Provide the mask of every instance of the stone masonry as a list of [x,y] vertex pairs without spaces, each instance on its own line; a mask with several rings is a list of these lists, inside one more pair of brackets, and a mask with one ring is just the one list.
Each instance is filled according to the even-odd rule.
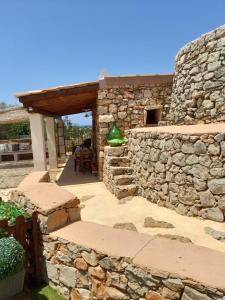
[[168,82],[155,84],[130,85],[126,86],[112,86],[99,90],[97,101],[97,116],[96,129],[98,133],[97,136],[97,146],[99,154],[99,171],[101,176],[103,166],[104,146],[107,144],[106,139],[108,131],[113,121],[116,121],[122,130],[125,130],[137,127],[141,127],[145,126],[144,121],[144,110],[151,108],[161,108],[161,120],[163,121],[169,110],[169,105],[171,100],[172,84],[172,77],[169,77]]
[[43,243],[44,256],[43,263],[43,268],[46,280],[55,289],[67,299],[78,300],[90,300],[97,299],[124,300],[128,299],[135,300],[163,300],[170,299],[174,300],[178,299],[185,300],[224,300],[224,291],[196,282],[187,278],[183,278],[175,274],[169,274],[168,272],[153,270],[135,265],[129,258],[109,256],[98,251],[69,242],[60,238],[45,236]]
[[135,178],[135,182],[139,189],[138,194],[146,198],[153,203],[170,208],[183,215],[195,216],[220,222],[224,222],[225,204],[225,138],[224,133],[212,134],[177,134],[154,132],[147,132],[140,129],[131,132],[128,145],[130,162]]
[[211,32],[210,32],[191,42],[182,48],[177,55],[176,60],[172,96],[169,112],[166,118],[173,124],[191,124],[201,122],[205,123],[223,121],[225,120],[225,26],[223,26]]

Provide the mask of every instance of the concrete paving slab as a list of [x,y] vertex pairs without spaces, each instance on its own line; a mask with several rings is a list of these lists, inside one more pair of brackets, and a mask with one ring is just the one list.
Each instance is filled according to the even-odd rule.
[[71,224],[58,230],[51,233],[50,235],[59,237],[69,241],[76,244],[91,248],[109,255],[117,257],[127,257],[134,258],[141,249],[151,241],[155,238],[149,235],[138,233],[131,231],[116,229],[106,226],[88,222],[79,221]]

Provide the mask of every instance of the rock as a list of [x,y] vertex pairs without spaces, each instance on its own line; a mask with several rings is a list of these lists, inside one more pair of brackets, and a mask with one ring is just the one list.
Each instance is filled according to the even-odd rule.
[[59,279],[58,270],[58,266],[60,266],[55,264],[48,262],[50,261],[46,261],[46,265],[47,275],[49,279],[56,283],[57,283]]
[[117,223],[112,227],[118,229],[122,229],[134,231],[138,231],[137,230],[136,226],[132,223]]
[[219,155],[220,153],[220,146],[219,145],[217,146],[214,144],[210,144],[208,147],[208,152],[213,155]]
[[63,265],[59,265],[59,281],[63,284],[68,287],[75,287],[77,275],[77,271],[74,268]]
[[224,133],[220,133],[218,134],[213,138],[218,142],[220,142],[224,140],[225,138],[225,134]]
[[203,207],[213,207],[215,203],[215,199],[212,193],[208,190],[207,191],[201,192],[199,192],[200,200],[202,208]]
[[164,300],[164,299],[159,293],[152,291],[148,291],[150,292],[146,293],[145,298],[147,300]]
[[81,254],[83,258],[89,265],[93,266],[97,266],[97,257],[94,251],[93,251],[90,253],[89,253],[85,251],[84,250]]
[[194,149],[193,144],[186,144],[186,143],[182,145],[181,150],[183,153],[188,154],[193,154],[194,153]]
[[112,300],[127,300],[131,298],[127,295],[123,293],[117,289],[112,287],[106,287],[105,292],[105,298],[103,299]]
[[162,221],[160,221],[156,220],[151,217],[146,217],[144,221],[144,225],[142,226],[147,227],[151,227],[166,228],[174,228],[174,225],[170,223]]
[[202,141],[198,140],[194,145],[194,149],[196,154],[205,154],[207,149],[206,146]]
[[114,121],[114,118],[112,114],[107,114],[109,115],[100,115],[99,118],[99,123],[110,123]]
[[190,174],[195,177],[202,180],[207,180],[209,175],[208,172],[209,174],[209,168],[201,165],[202,164],[195,164],[197,165],[193,165],[192,168],[187,171],[188,174]]
[[194,205],[194,204],[198,198],[199,197],[197,191],[196,192],[195,188],[191,187],[187,187],[187,188],[180,189],[180,193],[178,194],[179,202],[183,203],[185,205]]
[[171,290],[176,291],[174,292],[178,291],[181,291],[184,287],[183,283],[182,283],[181,279],[177,278],[169,278],[165,280],[163,280],[163,284],[168,288]]
[[221,178],[219,179],[215,179],[209,180],[208,185],[209,189],[212,193],[213,194],[225,194],[225,178]]
[[179,166],[185,166],[185,154],[181,153],[176,153],[172,158],[172,159],[174,163],[175,164]]
[[[138,282],[149,287],[150,288],[155,288],[158,282],[158,281],[145,271],[139,268],[135,267],[131,265],[128,265],[125,270],[125,274],[128,281],[133,282]],[[169,275],[165,276],[168,277],[168,276]],[[163,278],[163,275],[162,276]]]
[[109,257],[104,257],[103,259],[99,261],[100,266],[104,269],[111,271],[118,271],[119,268],[119,271],[121,267],[120,262],[120,261],[115,258]]
[[211,298],[210,298],[206,295],[199,292],[194,289],[187,286],[186,286],[184,290],[184,292],[182,296],[181,300],[211,300]]
[[88,269],[88,273],[92,276],[95,277],[100,280],[104,280],[106,278],[106,274],[104,270],[99,266],[95,267],[91,267]]
[[163,287],[162,292],[162,297],[166,298],[167,299],[175,300],[180,299],[180,293],[175,291],[173,291],[167,288],[168,287]]
[[115,272],[108,272],[107,275],[107,285],[110,286],[116,287],[120,289],[121,290],[126,290],[127,286],[127,283],[128,281],[125,275],[123,274],[119,274]]
[[105,299],[105,294],[106,286],[104,282],[102,281],[97,280],[96,278],[92,277],[91,280],[91,293],[92,291],[93,295],[97,297],[97,299]]
[[82,297],[77,289],[73,288],[71,291],[70,298],[71,296],[71,300],[82,300]]
[[214,229],[210,227],[206,227],[205,226],[204,231],[215,239],[221,241],[221,242],[225,242],[225,232],[222,232]]
[[200,212],[201,217],[205,219],[208,219],[219,222],[223,222],[224,221],[224,217],[223,212],[217,207],[213,207],[215,208],[210,208],[202,209]]
[[67,223],[68,219],[68,215],[64,209],[59,209],[61,210],[57,210],[48,215],[47,222],[47,227],[48,233],[53,231],[64,226]]
[[132,292],[133,292],[137,295],[141,296],[142,298],[145,295],[148,290],[148,289],[145,285],[141,284],[140,284],[137,282],[128,281],[128,286]]
[[189,238],[177,235],[167,234],[157,234],[158,237],[167,238],[173,240],[179,241],[185,243],[192,243],[191,239],[189,239]]
[[82,298],[82,300],[90,300],[93,299],[89,297],[91,297],[91,294],[89,290],[81,288],[78,288],[78,291]]
[[121,119],[125,119],[127,116],[127,112],[118,112],[118,118]]
[[79,270],[86,271],[88,268],[87,262],[82,258],[77,258],[74,262],[74,266]]
[[176,211],[178,214],[185,215],[187,214],[188,210],[182,203],[179,203],[176,209]]

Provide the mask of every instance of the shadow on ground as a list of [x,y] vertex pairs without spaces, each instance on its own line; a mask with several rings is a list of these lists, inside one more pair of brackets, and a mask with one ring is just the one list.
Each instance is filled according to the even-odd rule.
[[58,180],[57,179],[57,183],[59,186],[74,185],[79,184],[94,183],[99,182],[99,180],[97,176],[97,174],[92,174],[89,172],[80,172],[78,171],[74,172],[74,164],[73,159],[74,158],[70,157],[65,166]]

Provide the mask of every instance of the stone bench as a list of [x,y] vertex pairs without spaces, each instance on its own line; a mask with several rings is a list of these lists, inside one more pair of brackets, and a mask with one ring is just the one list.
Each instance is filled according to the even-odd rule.
[[27,212],[31,213],[35,210],[37,210],[39,214],[39,218],[41,222],[41,229],[43,233],[48,233],[64,226],[70,223],[75,221],[80,220],[80,216],[79,199],[71,193],[60,187],[57,184],[49,182],[49,176],[48,172],[37,171],[35,172],[31,172],[19,185],[16,190],[12,192],[11,196],[11,200],[15,202],[24,207]]

